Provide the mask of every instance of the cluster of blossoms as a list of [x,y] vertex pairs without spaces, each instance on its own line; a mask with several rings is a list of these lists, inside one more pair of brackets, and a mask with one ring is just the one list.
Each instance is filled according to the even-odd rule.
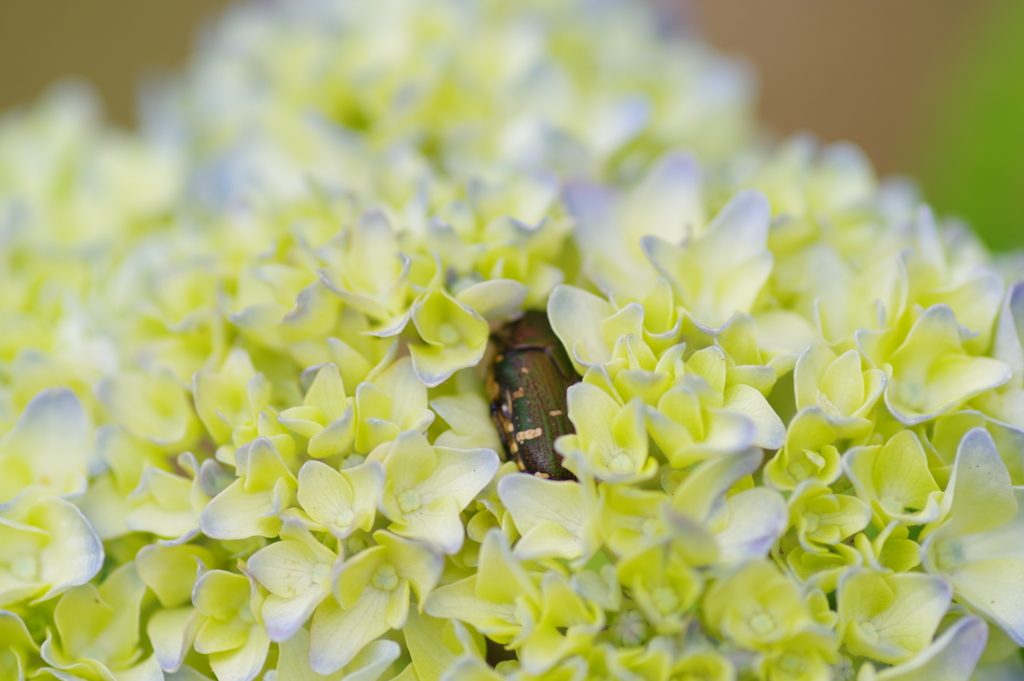
[[[238,7],[212,32],[188,76],[149,93],[141,132],[104,128],[87,93],[67,87],[0,121],[0,681],[32,678],[91,681],[387,681],[697,681],[964,681],[1024,676],[1024,283],[1011,281],[963,225],[938,221],[906,182],[880,182],[856,149],[797,138],[775,146],[758,141],[746,72],[694,40],[660,30],[651,9],[629,0],[375,0],[314,0]],[[579,377],[563,398],[575,431],[553,442],[575,481],[529,475],[507,455],[489,411],[490,334],[526,310],[545,310]]]

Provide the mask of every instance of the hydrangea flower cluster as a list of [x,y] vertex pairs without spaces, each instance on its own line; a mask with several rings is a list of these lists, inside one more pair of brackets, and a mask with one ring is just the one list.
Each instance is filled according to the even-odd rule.
[[[688,37],[662,30],[651,9],[630,0],[377,0],[315,0],[238,7],[210,32],[190,73],[149,93],[140,132],[105,128],[88,93],[68,86],[0,122],[0,681],[253,681],[581,681],[589,678],[658,681],[914,681],[1018,678],[1024,665],[1024,292],[961,224],[936,219],[907,182],[879,181],[856,148],[797,139],[769,145],[757,135],[746,70]],[[490,412],[491,334],[527,310],[544,310],[578,377],[561,399],[574,430],[553,443],[574,480],[525,473],[502,445],[544,433],[498,433]]]

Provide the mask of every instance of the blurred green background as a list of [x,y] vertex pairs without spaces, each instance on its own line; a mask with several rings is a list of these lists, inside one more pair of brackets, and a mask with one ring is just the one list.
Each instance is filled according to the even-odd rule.
[[[1024,246],[1024,49],[1024,2],[1017,0],[861,0],[854,2],[803,0],[691,0],[686,12],[718,49],[747,57],[759,73],[761,112],[764,121],[781,136],[807,129],[825,142],[849,139],[865,149],[882,174],[901,173],[918,178],[928,199],[941,211],[967,219],[994,249]],[[178,71],[185,62],[201,22],[228,4],[227,0],[1,0],[0,5],[0,110],[35,98],[56,78],[73,74],[93,82],[102,94],[109,118],[120,124],[132,125],[136,86],[146,77]]]
[[696,0],[696,12],[709,40],[721,49],[746,55],[761,75],[761,109],[764,120],[780,134],[807,129],[824,141],[849,140],[863,147],[882,174],[899,173],[914,177],[938,211],[967,219],[994,250],[1024,247],[1024,3],[1019,0],[861,0],[854,2],[822,2],[815,0]]

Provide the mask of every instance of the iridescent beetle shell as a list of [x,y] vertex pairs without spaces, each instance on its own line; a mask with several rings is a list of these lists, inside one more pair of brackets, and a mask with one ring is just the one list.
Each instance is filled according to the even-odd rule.
[[507,453],[516,460],[522,470],[543,477],[559,480],[574,480],[575,476],[562,466],[561,457],[554,449],[554,442],[559,436],[575,432],[567,413],[566,390],[579,379],[561,343],[552,330],[545,314],[531,310],[518,320],[508,324],[492,336],[497,348],[489,383],[492,398],[491,413]]

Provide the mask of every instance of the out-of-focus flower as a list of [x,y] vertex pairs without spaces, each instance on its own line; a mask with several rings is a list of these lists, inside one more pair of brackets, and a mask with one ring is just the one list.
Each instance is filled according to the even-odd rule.
[[62,596],[54,611],[55,631],[49,632],[41,650],[42,657],[49,666],[59,671],[51,673],[59,679],[61,674],[82,678],[112,678],[115,673],[144,678],[160,673],[156,657],[152,654],[139,662],[141,656],[139,629],[142,601],[146,587],[139,578],[133,564],[128,563],[109,575],[98,588],[90,584],[79,585]]
[[5,510],[12,510],[40,498],[71,495],[85,491],[91,446],[91,430],[88,417],[77,397],[69,390],[53,389],[40,393],[30,401],[14,426],[0,442],[0,500]]
[[39,649],[21,617],[12,612],[4,610],[0,612],[0,632],[3,642],[0,651],[0,671],[5,681],[20,681],[26,677],[28,669]]
[[656,462],[648,457],[648,445],[642,400],[634,398],[624,407],[595,385],[583,382],[569,387],[567,396],[568,414],[576,429],[576,434],[561,436],[555,446],[563,456],[570,456],[577,450],[582,454],[590,470],[600,479],[618,482],[651,477],[656,469]]
[[840,621],[837,629],[845,638],[846,647],[852,654],[894,664],[911,659],[929,645],[950,603],[953,587],[941,578],[911,573],[887,576],[860,569],[850,569],[841,578],[838,590]]
[[288,640],[297,632],[330,593],[333,568],[339,557],[321,544],[299,523],[290,520],[281,530],[280,541],[258,550],[247,562],[247,568],[252,577],[270,593],[263,601],[261,614],[268,637],[278,643]]
[[339,539],[345,539],[358,529],[365,531],[372,529],[386,476],[383,466],[378,462],[367,462],[339,471],[318,461],[308,461],[298,473],[297,501],[313,521],[321,525]]
[[838,356],[827,345],[817,344],[809,347],[801,356],[794,370],[794,382],[796,405],[798,409],[810,406],[817,406],[824,412],[832,428],[840,438],[850,438],[867,433],[872,426],[872,413],[885,388],[886,376],[880,369],[862,369],[863,359],[857,351],[852,349]]
[[885,523],[895,520],[911,525],[927,524],[938,519],[943,495],[929,470],[927,456],[917,436],[911,431],[900,431],[883,446],[851,448],[844,456],[843,463],[845,471],[862,501],[870,503],[875,514]]
[[983,357],[972,357],[963,351],[960,336],[961,332],[952,309],[944,305],[937,305],[926,310],[911,328],[902,344],[890,355],[882,360],[891,373],[885,392],[885,402],[895,417],[910,426],[930,420],[968,399],[1006,383],[1012,377],[1010,368],[999,361]]
[[1008,474],[990,435],[982,429],[973,429],[965,435],[959,447],[952,475],[943,501],[940,519],[925,531],[932,530],[923,544],[926,570],[949,579],[954,588],[956,596],[986,615],[1020,645],[1024,644],[1024,621],[1020,605],[1024,594],[1012,576],[1019,571],[1022,559],[1010,537],[1016,536],[1021,522],[1021,493],[1011,486]]
[[915,681],[941,677],[941,675],[956,679],[966,679],[970,677],[984,650],[988,632],[986,624],[980,617],[968,616],[960,619],[940,636],[927,648],[909,662],[876,671],[874,665],[868,662],[861,667],[857,677],[859,681]]
[[680,246],[649,236],[644,238],[645,251],[658,269],[671,282],[680,302],[703,327],[714,328],[723,327],[735,313],[749,313],[762,287],[770,277],[774,258],[767,246],[770,209],[767,199],[757,191],[738,194],[711,222],[705,230]]
[[59,498],[45,498],[36,502],[12,519],[0,516],[0,530],[2,537],[3,567],[0,567],[0,604],[7,606],[32,599],[37,601],[51,599],[74,587],[86,584],[99,572],[104,560],[103,545],[81,512],[71,504]]
[[488,449],[460,450],[431,446],[425,438],[414,431],[407,431],[394,440],[384,460],[386,477],[381,504],[382,511],[392,522],[390,529],[400,535],[426,542],[446,554],[458,553],[464,541],[464,529],[459,515],[494,475],[500,465],[496,453]]
[[[84,90],[56,89],[38,105],[0,118],[0,608],[0,679],[307,681],[580,681],[587,679],[818,681],[960,681],[1021,673],[1024,467],[1024,296],[963,224],[937,218],[907,182],[879,179],[863,154],[849,143],[820,147],[808,137],[759,144],[745,71],[636,0],[379,0],[316,0],[236,6],[211,30],[189,74],[147,96],[141,132],[108,130]],[[517,341],[521,375],[494,389],[495,344],[509,322],[543,309],[556,339]],[[506,439],[543,441],[574,479],[546,480]],[[565,354],[557,386],[530,362]],[[536,417],[558,418],[574,428],[551,438]]]
[[503,476],[498,485],[498,494],[521,537],[515,547],[514,555],[523,560],[534,560],[542,558],[559,558],[571,560],[589,559],[601,543],[601,528],[598,523],[595,493],[590,482],[579,483],[545,480],[536,476]]
[[270,642],[260,617],[260,593],[254,590],[250,597],[250,580],[245,576],[220,570],[210,570],[198,578],[191,597],[196,610],[191,615],[198,621],[193,646],[197,652],[209,655],[209,663],[220,680],[243,681],[254,678],[262,668],[268,652]]
[[752,561],[739,567],[709,588],[703,603],[703,614],[709,627],[739,645],[756,650],[768,650],[774,645],[804,630],[813,630],[816,625],[796,586],[772,565],[763,561]]
[[268,439],[260,437],[235,455],[239,477],[220,493],[204,508],[200,517],[200,527],[207,536],[222,539],[242,539],[254,536],[275,537],[278,533],[282,522],[278,514],[294,502],[298,483],[279,453]]
[[375,681],[384,675],[399,655],[401,650],[397,642],[386,640],[378,640],[368,645],[344,668],[333,674],[321,675],[311,669],[307,652],[309,648],[309,633],[304,629],[300,628],[286,641],[279,645],[279,655],[276,668],[267,672],[263,677],[269,681],[282,681],[286,679],[295,679],[301,681],[313,681],[324,678],[340,681]]
[[410,359],[403,359],[398,361],[371,382],[361,383],[356,392],[356,413],[358,418],[356,436],[356,452],[367,454],[381,444],[394,440],[401,432],[411,430],[422,432],[433,422],[434,414],[428,409],[427,390],[416,376]]
[[339,568],[334,583],[334,600],[327,600],[314,616],[311,627],[310,666],[317,673],[330,674],[351,663],[360,651],[390,629],[400,629],[404,626],[410,607],[410,594],[415,593],[421,611],[426,599],[440,580],[444,558],[430,546],[379,530],[373,537],[378,544],[346,560]]

